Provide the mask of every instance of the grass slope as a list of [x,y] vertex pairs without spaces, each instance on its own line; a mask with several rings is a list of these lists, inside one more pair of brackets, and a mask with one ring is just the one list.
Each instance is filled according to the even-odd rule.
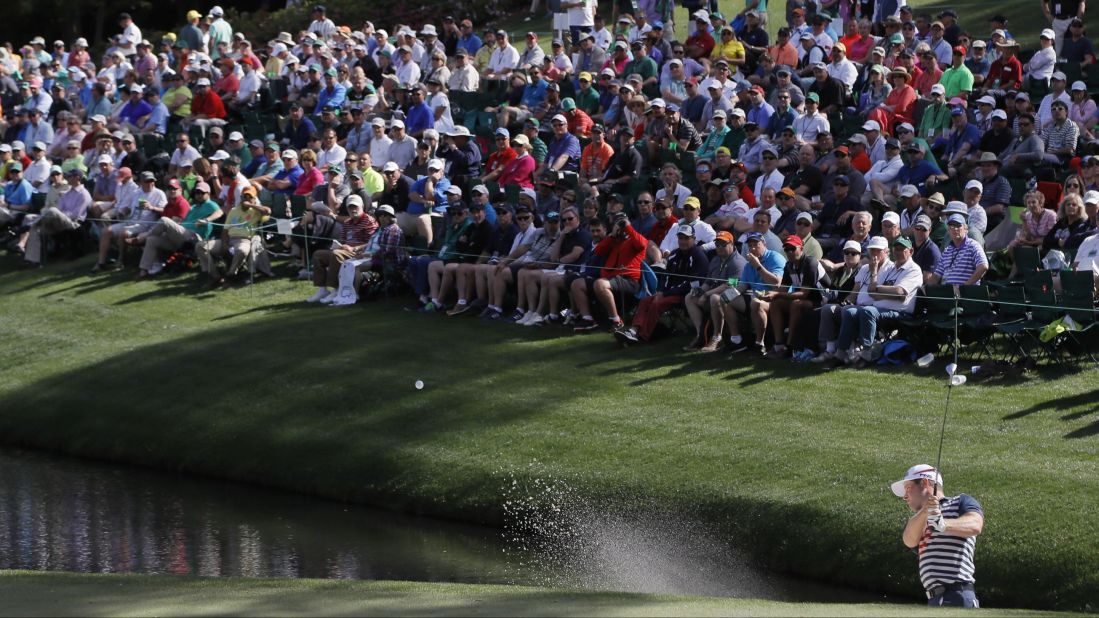
[[[652,504],[688,524],[697,523],[774,569],[895,594],[919,594],[913,558],[898,541],[907,510],[886,488],[910,464],[935,460],[944,382],[940,372],[823,372],[791,364],[679,353],[680,340],[620,351],[605,334],[574,338],[557,331],[405,313],[395,302],[339,309],[308,306],[306,284],[279,280],[219,293],[199,292],[190,277],[133,283],[123,274],[87,277],[87,260],[34,272],[0,275],[5,371],[0,372],[0,438],[6,442],[272,485],[388,507],[500,524],[504,520],[502,491],[514,481],[556,480],[628,517]],[[1099,540],[1091,524],[1099,510],[1095,373],[1089,372],[1016,384],[970,385],[955,391],[943,462],[948,491],[972,493],[982,501],[989,521],[978,545],[979,583],[987,605],[1080,609],[1099,596]]]
[[[217,578],[213,579],[163,576],[91,575],[33,572],[0,571],[0,585],[5,590],[0,616],[339,616],[379,615],[384,616],[752,616],[928,616],[973,615],[972,610],[946,610],[882,604],[794,604],[758,600],[591,592],[544,588],[404,582]],[[1007,616],[1039,616],[1055,614],[1014,610],[995,614]]]

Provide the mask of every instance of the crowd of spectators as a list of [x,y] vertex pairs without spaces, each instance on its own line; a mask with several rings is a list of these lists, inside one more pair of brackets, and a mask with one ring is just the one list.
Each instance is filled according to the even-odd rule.
[[97,243],[96,272],[136,260],[138,279],[193,259],[214,288],[257,273],[275,277],[271,258],[289,257],[297,276],[315,285],[310,302],[341,305],[376,287],[413,290],[415,311],[536,325],[563,324],[580,333],[608,328],[624,343],[650,340],[667,311],[682,309],[696,331],[687,349],[844,363],[873,360],[885,326],[911,313],[925,284],[974,285],[1022,247],[1053,253],[1073,268],[1096,269],[1099,172],[1097,112],[1088,71],[1096,56],[1084,29],[1083,2],[1043,5],[1051,25],[1025,46],[1012,38],[1002,15],[985,24],[964,24],[950,8],[932,16],[889,2],[787,3],[785,24],[769,24],[755,1],[735,16],[700,8],[683,25],[672,22],[671,3],[615,3],[607,24],[596,0],[568,0],[553,21],[549,42],[447,16],[440,24],[338,27],[318,4],[306,29],[260,43],[233,29],[220,7],[187,13],[185,26],[153,45],[126,13],[103,55],[93,59],[87,39],[0,47],[0,173],[5,181],[0,218],[8,251],[37,267],[49,248],[88,235]]

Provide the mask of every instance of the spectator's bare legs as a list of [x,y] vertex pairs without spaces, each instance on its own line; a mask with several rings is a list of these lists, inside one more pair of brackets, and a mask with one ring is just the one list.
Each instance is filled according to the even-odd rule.
[[526,306],[529,310],[537,313],[540,306],[540,302],[542,287],[542,282],[544,273],[540,269],[530,271],[526,278],[525,287]]
[[502,266],[493,278],[490,299],[490,304],[497,307],[502,307],[503,301],[506,295],[508,286],[513,282],[513,276],[510,268]]
[[596,298],[605,309],[611,322],[616,324],[622,322],[618,314],[612,289],[609,280],[601,278],[596,280],[593,287]]
[[444,271],[446,264],[441,261],[437,260],[430,263],[428,267],[428,278],[430,299],[434,302],[441,300],[439,294]]
[[570,297],[575,310],[582,318],[590,318],[592,314],[590,306],[590,300],[587,293],[587,281],[583,278],[579,278],[573,281],[570,290]]
[[752,322],[758,344],[762,344],[765,339],[770,303],[758,300],[753,303]]
[[459,277],[459,269],[464,264],[452,263],[445,266],[443,273],[439,291],[439,299],[445,302],[451,291],[455,286],[455,279]]

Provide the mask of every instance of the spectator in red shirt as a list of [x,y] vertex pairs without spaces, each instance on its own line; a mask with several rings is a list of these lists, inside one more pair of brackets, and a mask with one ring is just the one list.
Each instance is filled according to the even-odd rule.
[[503,171],[517,156],[517,152],[509,145],[510,133],[508,129],[501,127],[495,130],[496,151],[490,154],[484,167],[485,173],[481,178],[482,183],[497,180]]
[[626,215],[622,213],[616,217],[610,234],[594,248],[594,253],[605,260],[598,279],[578,278],[573,282],[570,293],[575,308],[581,317],[573,331],[582,333],[597,330],[600,326],[592,316],[590,299],[593,295],[604,308],[612,327],[619,328],[624,324],[618,313],[615,297],[619,295],[635,295],[640,288],[641,264],[645,256],[648,240],[632,227]]
[[235,61],[230,58],[223,58],[223,75],[217,82],[213,84],[213,91],[223,99],[231,99],[235,97],[240,85],[239,79],[235,73]]
[[574,99],[570,97],[567,97],[562,100],[561,105],[567,120],[568,131],[578,138],[585,138],[590,137],[592,128],[594,123],[590,116],[582,110],[578,109]]
[[710,22],[704,12],[696,12],[693,16],[697,26],[695,33],[688,38],[685,43],[685,54],[689,57],[695,59],[709,58],[715,45],[715,40],[709,31],[710,27]]
[[211,83],[209,79],[204,77],[197,80],[191,105],[191,115],[182,120],[183,128],[188,129],[192,126],[197,126],[201,128],[204,136],[207,129],[214,126],[223,126],[227,123],[226,118],[227,114],[222,99],[211,88]]
[[177,179],[173,178],[167,182],[167,201],[161,214],[162,218],[167,218],[175,220],[178,222],[185,218],[190,209],[190,203],[183,197],[180,184]]
[[1016,90],[1021,88],[1023,72],[1022,65],[1016,54],[1019,48],[1018,42],[1012,40],[1007,40],[996,44],[1001,54],[999,58],[992,63],[988,74],[984,82],[985,90]]
[[517,156],[500,172],[498,179],[500,186],[504,187],[512,184],[516,184],[525,189],[533,189],[533,174],[538,162],[529,154],[530,142],[526,135],[521,134],[513,137],[512,142],[516,149]]

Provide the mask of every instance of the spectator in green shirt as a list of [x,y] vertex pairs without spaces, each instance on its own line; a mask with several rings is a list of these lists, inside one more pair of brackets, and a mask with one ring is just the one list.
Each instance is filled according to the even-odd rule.
[[596,89],[592,87],[592,75],[588,72],[581,72],[578,77],[579,89],[574,95],[573,98],[578,108],[584,111],[590,116],[594,116],[600,112],[600,96]]
[[627,75],[638,74],[642,79],[642,92],[651,99],[660,97],[659,86],[659,70],[655,61],[647,55],[647,50],[641,40],[636,40],[631,43],[631,51],[634,59],[626,63],[623,73]]
[[965,47],[959,45],[954,47],[952,51],[952,60],[951,67],[944,71],[939,82],[945,89],[945,98],[948,100],[954,97],[966,98],[972,90],[974,80],[973,75],[969,68],[964,65],[965,56],[967,51]]

